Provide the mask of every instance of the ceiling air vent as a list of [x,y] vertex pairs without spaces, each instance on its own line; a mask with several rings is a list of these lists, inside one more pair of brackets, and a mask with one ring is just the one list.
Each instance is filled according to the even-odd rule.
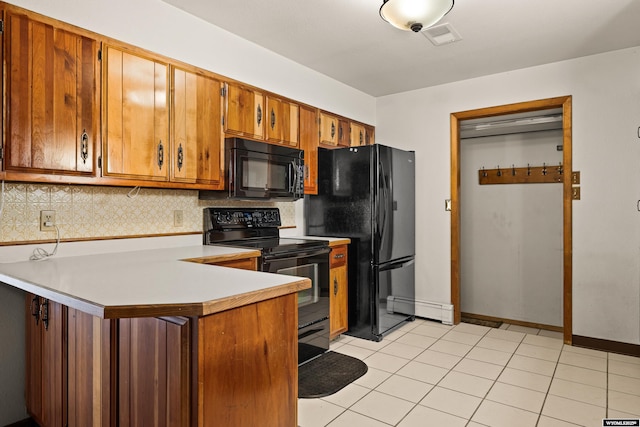
[[424,31],[423,30],[423,34],[430,40],[433,45],[438,46],[455,42],[461,40],[460,36],[457,31],[448,23],[443,24],[431,27]]

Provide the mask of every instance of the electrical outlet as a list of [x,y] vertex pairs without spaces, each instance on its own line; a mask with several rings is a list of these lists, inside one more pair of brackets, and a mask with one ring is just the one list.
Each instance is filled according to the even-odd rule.
[[183,215],[183,210],[174,210],[174,226],[177,227],[182,227],[183,225],[184,216]]
[[40,231],[55,231],[55,211],[51,210],[41,210],[40,213]]

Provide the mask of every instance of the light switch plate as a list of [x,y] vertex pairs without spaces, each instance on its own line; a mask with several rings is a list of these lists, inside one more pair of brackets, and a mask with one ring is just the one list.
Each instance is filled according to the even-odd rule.
[[581,196],[580,188],[579,186],[576,186],[572,187],[572,199],[575,200],[580,200]]

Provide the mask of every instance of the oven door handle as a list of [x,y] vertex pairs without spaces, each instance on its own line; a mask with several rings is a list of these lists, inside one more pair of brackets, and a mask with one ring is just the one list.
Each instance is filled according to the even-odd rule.
[[263,262],[267,262],[277,260],[304,258],[319,255],[327,254],[332,250],[328,247],[320,249],[312,249],[302,250],[276,254],[271,254],[263,255]]

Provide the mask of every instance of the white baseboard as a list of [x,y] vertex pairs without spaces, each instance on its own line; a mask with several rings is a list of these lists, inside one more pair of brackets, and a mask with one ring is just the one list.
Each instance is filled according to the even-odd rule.
[[415,303],[415,316],[422,318],[430,319],[442,322],[444,324],[449,325],[453,325],[453,305],[449,304],[436,303],[427,301],[415,300],[414,301],[405,298],[391,296],[387,298],[387,311],[390,313],[404,313],[411,312]]

